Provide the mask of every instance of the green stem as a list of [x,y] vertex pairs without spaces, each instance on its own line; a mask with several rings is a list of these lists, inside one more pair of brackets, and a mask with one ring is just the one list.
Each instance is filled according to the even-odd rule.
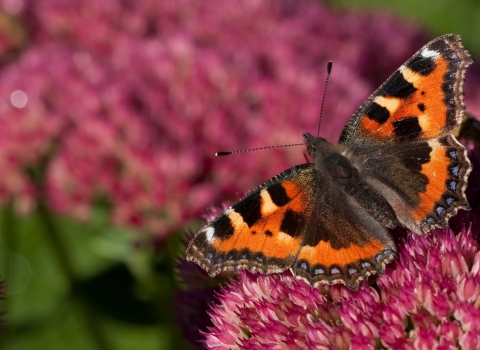
[[[38,212],[45,226],[48,238],[53,247],[59,262],[59,264],[65,276],[69,282],[70,286],[74,286],[76,282],[74,267],[67,253],[69,248],[64,243],[51,216],[49,211],[44,203],[40,201],[38,205]],[[84,321],[93,341],[98,349],[104,350],[108,350],[112,349],[102,330],[101,320],[97,317],[97,313],[79,296],[75,294],[74,299],[77,303],[79,311],[83,317]]]
[[60,236],[47,208],[44,203],[38,202],[38,212],[40,217],[42,221],[45,226],[45,231],[51,244],[53,247],[59,261],[60,268],[62,269],[65,276],[72,284],[75,280],[75,274],[73,266],[67,254],[68,248],[60,238]]

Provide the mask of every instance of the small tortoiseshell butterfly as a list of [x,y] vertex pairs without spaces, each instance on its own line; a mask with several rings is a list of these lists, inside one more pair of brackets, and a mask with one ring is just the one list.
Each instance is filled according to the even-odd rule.
[[460,209],[470,209],[464,192],[471,167],[465,149],[451,133],[461,123],[465,107],[463,99],[463,82],[466,69],[473,61],[463,46],[459,35],[449,34],[437,38],[422,48],[377,89],[348,121],[341,134],[338,144],[330,144],[324,139],[307,133],[303,135],[308,152],[314,162],[295,166],[274,177],[240,200],[198,232],[187,248],[187,259],[196,262],[212,276],[227,270],[246,269],[263,273],[277,273],[290,269],[296,277],[313,285],[342,283],[351,288],[357,288],[359,281],[374,273],[383,273],[386,264],[394,259],[396,248],[389,230],[401,225],[418,234],[425,234],[437,227],[447,227],[449,218]]

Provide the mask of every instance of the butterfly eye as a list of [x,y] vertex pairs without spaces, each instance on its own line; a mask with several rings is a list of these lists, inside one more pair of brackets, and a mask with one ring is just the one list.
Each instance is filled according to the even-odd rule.
[[301,136],[303,136],[307,149],[308,154],[313,157],[316,154],[317,150],[316,142],[315,141],[319,138],[314,138],[311,134],[307,133],[305,133]]
[[317,147],[313,145],[312,146],[311,144],[307,146],[307,151],[309,155],[313,158],[315,156],[317,149]]

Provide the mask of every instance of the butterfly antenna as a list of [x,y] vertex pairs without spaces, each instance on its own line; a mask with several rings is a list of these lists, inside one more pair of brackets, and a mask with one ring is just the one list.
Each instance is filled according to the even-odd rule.
[[318,126],[317,136],[319,136],[323,112],[324,103],[327,89],[330,75],[331,74],[332,66],[332,61],[329,61],[327,65],[327,75],[326,80],[323,97],[322,99],[321,108]]
[[301,143],[297,144],[280,145],[272,146],[268,146],[257,148],[241,150],[229,152],[224,152],[224,151],[215,153],[215,156],[225,156],[234,154],[247,152],[261,150],[276,148],[288,147],[295,146],[304,146],[304,143]]

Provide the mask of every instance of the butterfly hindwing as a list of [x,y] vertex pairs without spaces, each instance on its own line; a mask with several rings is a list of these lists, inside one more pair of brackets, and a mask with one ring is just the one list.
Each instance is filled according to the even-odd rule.
[[465,192],[467,185],[467,180],[472,168],[471,164],[468,158],[466,149],[459,143],[453,135],[446,135],[427,141],[432,150],[430,153],[430,161],[422,167],[421,174],[427,174],[429,181],[426,185],[426,190],[419,194],[420,200],[418,204],[414,209],[412,213],[415,221],[420,227],[422,233],[428,232],[436,227],[440,227],[444,228],[448,226],[448,219],[455,214],[460,209],[471,210],[466,197]]
[[397,218],[402,225],[417,233],[422,234],[429,232],[435,227],[446,227],[449,218],[461,208],[468,209],[469,206],[465,196],[468,175],[471,171],[471,167],[465,148],[451,135],[447,134],[433,139],[386,146],[381,151],[375,150],[363,150],[353,157],[353,162],[357,164],[366,183],[381,191],[395,212]]

